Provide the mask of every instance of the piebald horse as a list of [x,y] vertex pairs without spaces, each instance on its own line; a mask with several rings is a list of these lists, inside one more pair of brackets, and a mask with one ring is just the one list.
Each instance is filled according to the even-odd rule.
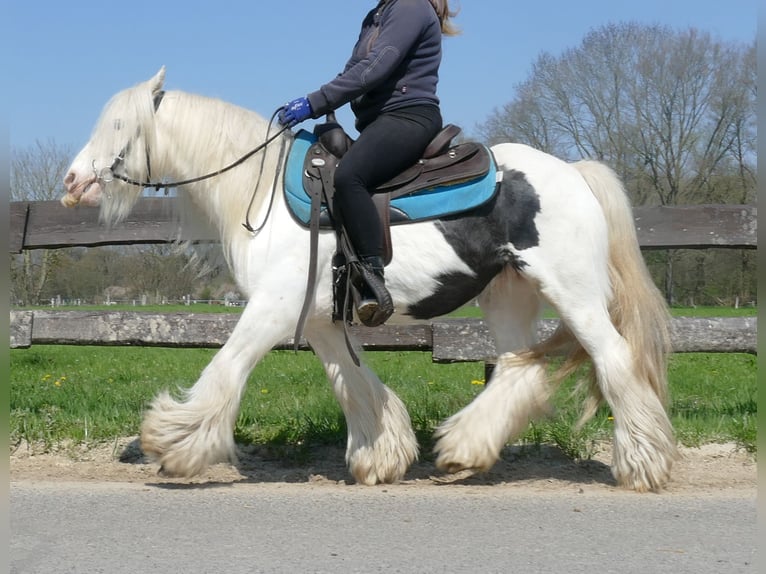
[[[524,145],[507,143],[490,148],[503,180],[490,204],[463,214],[392,227],[393,258],[384,275],[397,309],[391,321],[420,321],[446,314],[477,299],[500,355],[488,385],[471,403],[444,421],[435,431],[436,466],[446,471],[491,469],[505,445],[544,413],[555,387],[582,362],[589,366],[590,392],[582,411],[586,418],[605,400],[615,420],[611,469],[618,485],[638,491],[658,491],[666,484],[677,452],[673,429],[666,412],[668,333],[668,310],[648,273],[638,245],[631,208],[623,186],[612,170],[595,160],[570,163]],[[189,477],[220,461],[237,461],[233,430],[249,372],[270,349],[293,334],[303,307],[309,263],[309,231],[290,215],[281,191],[284,162],[280,146],[289,146],[295,134],[285,130],[254,157],[222,171],[268,138],[270,122],[256,113],[219,100],[180,91],[163,91],[164,67],[152,78],[115,95],[105,107],[89,141],[76,157],[66,175],[63,205],[100,205],[101,219],[115,223],[126,216],[145,190],[132,182],[179,182],[176,195],[215,227],[230,268],[248,301],[231,336],[181,398],[161,392],[146,411],[141,430],[141,448],[167,475]],[[346,463],[356,482],[368,485],[400,481],[420,451],[405,404],[363,362],[356,364],[348,350],[342,322],[334,322],[331,261],[337,245],[332,231],[320,232],[316,288],[304,329],[305,338],[321,362],[348,424]],[[536,323],[545,302],[560,316],[560,326],[546,340],[536,341]],[[549,372],[547,360],[553,353],[565,356],[556,372]],[[252,232],[242,225],[246,217],[258,226]]]

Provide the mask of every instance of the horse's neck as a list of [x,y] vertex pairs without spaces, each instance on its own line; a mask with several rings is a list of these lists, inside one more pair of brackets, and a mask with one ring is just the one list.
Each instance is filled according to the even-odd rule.
[[[215,174],[238,160],[263,143],[266,137],[267,122],[254,112],[217,100],[171,91],[164,98],[161,110],[157,114],[157,155],[162,166],[163,177],[178,180],[184,180]],[[187,185],[182,191],[188,195],[194,204],[224,236],[244,221],[248,207],[253,202],[248,217],[256,217],[267,203],[268,194],[278,172],[279,141],[275,141],[268,149],[264,160],[263,152],[258,152],[240,164],[222,173],[208,177],[199,182]],[[261,173],[261,161],[265,162]]]

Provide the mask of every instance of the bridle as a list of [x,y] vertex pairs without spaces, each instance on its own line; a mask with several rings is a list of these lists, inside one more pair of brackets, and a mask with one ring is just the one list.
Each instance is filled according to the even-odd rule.
[[[107,184],[117,179],[129,185],[145,188],[152,188],[156,191],[178,187],[206,180],[220,175],[240,165],[265,148],[290,128],[286,125],[270,137],[268,133],[281,107],[272,114],[268,127],[266,140],[262,143],[230,164],[218,170],[199,176],[187,179],[169,182],[151,181],[141,181],[119,173],[115,171],[123,164],[131,146],[131,142],[127,143],[109,166],[98,171],[93,161],[93,172],[97,181]],[[255,229],[251,226],[249,220],[249,215],[264,168],[265,162],[265,153],[262,159],[256,184],[248,206],[243,226],[252,233],[260,231],[265,223],[272,208],[279,171],[276,171],[267,213],[263,223]],[[154,97],[154,110],[156,114],[164,95],[164,91],[160,91]],[[147,166],[147,179],[151,179],[151,167],[148,147],[145,151]],[[281,164],[285,150],[285,141],[280,147],[280,153],[277,166]]]

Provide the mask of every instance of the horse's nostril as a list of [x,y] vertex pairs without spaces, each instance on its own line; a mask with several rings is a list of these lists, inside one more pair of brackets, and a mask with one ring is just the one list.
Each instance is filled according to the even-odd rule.
[[64,180],[64,184],[68,189],[74,181],[75,179],[75,175],[73,172],[69,172],[65,177]]

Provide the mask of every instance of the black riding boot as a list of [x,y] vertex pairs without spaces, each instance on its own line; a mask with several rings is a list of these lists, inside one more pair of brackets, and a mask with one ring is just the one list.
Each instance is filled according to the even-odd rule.
[[392,314],[394,310],[392,298],[385,285],[384,276],[384,263],[382,258],[378,256],[361,256],[358,268],[359,273],[355,285],[355,299],[357,314],[361,323],[366,326],[373,327],[383,324]]

